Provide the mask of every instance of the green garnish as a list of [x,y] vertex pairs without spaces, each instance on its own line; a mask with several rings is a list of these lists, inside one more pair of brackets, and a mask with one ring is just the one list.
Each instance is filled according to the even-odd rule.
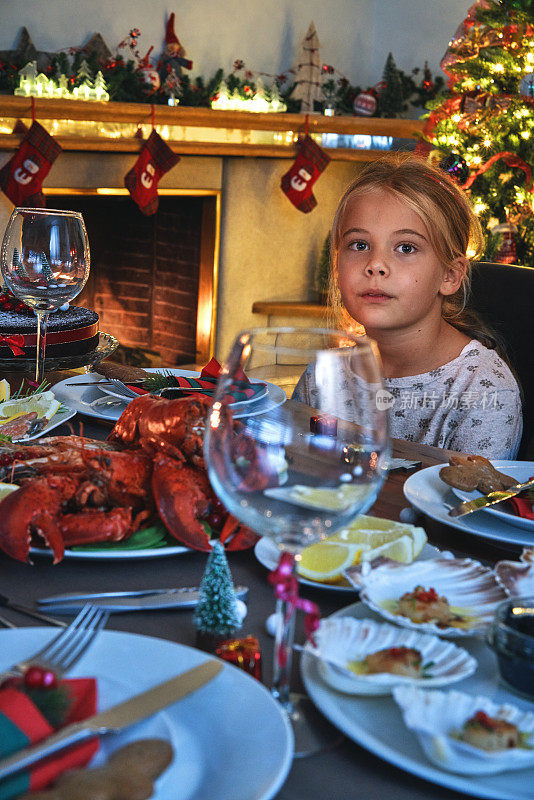
[[150,391],[154,391],[165,388],[176,386],[176,381],[174,376],[168,371],[164,371],[162,372],[151,373],[144,379],[144,388]]

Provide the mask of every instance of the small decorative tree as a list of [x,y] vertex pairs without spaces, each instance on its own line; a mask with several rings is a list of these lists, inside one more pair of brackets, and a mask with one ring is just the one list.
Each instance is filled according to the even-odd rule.
[[291,94],[292,99],[301,101],[300,112],[313,112],[315,100],[320,103],[325,99],[322,88],[322,75],[319,51],[320,45],[314,23],[311,22],[305,37],[301,43],[297,59],[295,84]]
[[315,275],[315,288],[321,297],[321,300],[324,300],[328,292],[330,272],[330,231],[324,241],[319,259],[316,266]]
[[403,110],[404,106],[403,85],[401,76],[391,52],[390,52],[387,58],[383,75],[383,81],[384,85],[379,96],[379,111],[381,116],[390,117],[395,117]]
[[200,589],[200,597],[195,610],[193,620],[197,630],[197,643],[205,649],[213,650],[222,641],[228,638],[241,626],[241,622],[233,583],[224,548],[221,542],[216,541],[208,557],[207,563]]

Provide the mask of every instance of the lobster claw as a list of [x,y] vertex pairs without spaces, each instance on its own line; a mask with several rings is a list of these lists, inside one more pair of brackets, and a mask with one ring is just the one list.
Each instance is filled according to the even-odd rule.
[[54,564],[62,560],[64,553],[64,544],[57,519],[61,502],[61,493],[52,488],[45,479],[37,479],[9,494],[2,501],[2,512],[0,516],[0,548],[8,555],[22,562],[28,561],[32,534],[34,532],[40,535],[51,549],[54,556]]
[[227,550],[243,550],[254,546],[260,537],[249,528],[240,524],[238,520],[233,515],[228,514],[219,537],[221,542]]
[[160,516],[170,534],[185,545],[194,549],[207,552],[211,550],[210,539],[199,519],[207,515],[211,507],[213,492],[206,473],[198,469],[184,464],[162,453],[155,455],[152,482],[153,493]]

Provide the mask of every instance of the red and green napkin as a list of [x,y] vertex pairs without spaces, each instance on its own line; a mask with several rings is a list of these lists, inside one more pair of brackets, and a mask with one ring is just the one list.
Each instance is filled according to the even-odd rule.
[[[171,382],[168,386],[197,389],[199,394],[213,395],[221,369],[219,362],[213,357],[202,370],[198,377],[174,376],[170,377]],[[265,383],[251,383],[241,369],[237,374],[236,378],[229,388],[228,394],[223,399],[230,403],[237,403],[252,399],[264,393],[265,389]],[[147,390],[134,386],[129,386],[136,394],[146,394]]]
[[[523,497],[519,495],[507,501],[513,509],[515,515],[530,520],[534,520],[534,507],[533,500],[529,498],[528,494]],[[532,481],[532,478],[528,479]]]
[[[11,685],[0,688],[0,757],[4,758],[51,735],[54,731],[41,712],[26,693]],[[92,759],[99,747],[99,740],[96,738],[59,753],[54,757],[38,763],[28,770],[16,774],[0,782],[0,800],[7,800],[12,797],[28,792],[42,789],[50,784],[66,770],[83,767]],[[69,692],[69,706],[64,725],[80,721],[96,713],[97,695],[96,682],[92,677],[59,681],[59,686]]]

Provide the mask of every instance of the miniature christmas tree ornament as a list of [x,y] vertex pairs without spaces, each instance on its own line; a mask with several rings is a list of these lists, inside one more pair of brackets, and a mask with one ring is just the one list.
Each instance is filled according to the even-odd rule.
[[194,613],[193,621],[197,631],[197,642],[198,646],[211,652],[224,641],[232,637],[236,630],[240,628],[242,620],[224,547],[220,541],[216,541],[208,557],[205,572],[201,583],[199,600]]

